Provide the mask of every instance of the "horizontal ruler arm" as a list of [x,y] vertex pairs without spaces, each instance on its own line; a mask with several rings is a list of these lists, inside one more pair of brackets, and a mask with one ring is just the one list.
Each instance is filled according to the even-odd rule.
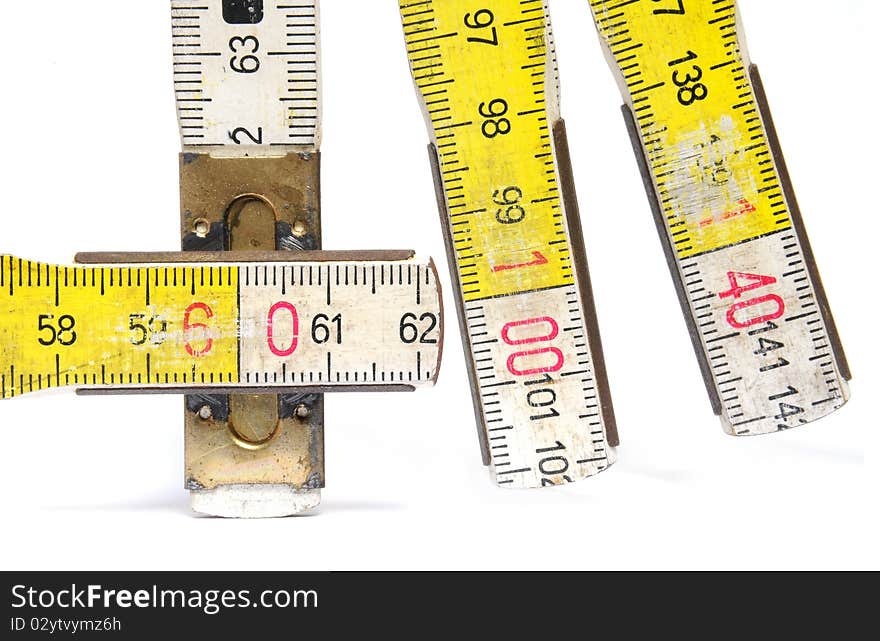
[[187,392],[209,390],[216,393],[274,391],[295,388],[301,391],[397,390],[432,385],[438,372],[443,336],[441,294],[433,261],[418,261],[409,251],[376,252],[81,254],[77,258],[87,266],[59,266],[0,256],[0,397],[6,398],[53,387],[74,386],[89,390],[131,392]]

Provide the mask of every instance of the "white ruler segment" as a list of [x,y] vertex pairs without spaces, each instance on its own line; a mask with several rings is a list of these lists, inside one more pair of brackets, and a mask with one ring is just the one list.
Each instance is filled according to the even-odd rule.
[[[318,0],[269,0],[254,2],[223,0],[173,0],[171,4],[175,94],[184,153],[209,153],[215,156],[278,156],[293,151],[315,151],[320,145],[320,88]],[[247,21],[248,8],[252,17]]]
[[[490,469],[497,484],[507,487],[544,487],[586,478],[604,470],[616,461],[616,448],[609,445],[603,423],[600,397],[592,366],[585,322],[577,287],[573,286],[467,303],[464,308],[491,460]],[[501,340],[491,337],[485,329],[503,327]],[[552,353],[535,346],[552,341]],[[525,319],[520,323],[510,323],[509,318]]]
[[392,262],[308,263],[289,265],[252,265],[239,269],[240,340],[240,383],[245,386],[301,385],[328,386],[404,385],[415,386],[432,385],[438,368],[442,331],[440,292],[433,264],[409,260]]
[[[828,330],[820,310],[795,230],[790,230],[682,261],[680,269],[721,405],[723,427],[731,434],[742,436],[785,430],[817,420],[845,405],[849,395],[848,386],[832,353]],[[729,324],[750,311],[732,306],[729,298],[722,298],[718,293],[732,289],[727,276],[732,266],[743,274],[780,274],[773,295],[789,303],[783,316],[742,330],[733,329]]]

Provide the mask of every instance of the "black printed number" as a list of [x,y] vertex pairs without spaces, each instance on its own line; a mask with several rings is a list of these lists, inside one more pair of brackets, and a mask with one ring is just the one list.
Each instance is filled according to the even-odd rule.
[[168,325],[167,321],[159,317],[153,316],[147,317],[146,314],[139,313],[129,315],[129,328],[132,333],[130,337],[130,341],[132,345],[138,346],[146,344],[149,340],[152,345],[159,345],[165,342]]
[[65,314],[57,318],[57,322],[52,314],[43,314],[38,316],[38,331],[43,335],[38,337],[38,341],[41,345],[50,346],[57,344],[64,346],[74,345],[78,336],[74,330],[75,324],[75,320],[73,316]]
[[684,106],[689,106],[708,97],[708,86],[700,82],[703,78],[703,71],[701,67],[695,64],[691,64],[691,71],[684,71],[675,68],[698,59],[698,55],[692,51],[688,51],[686,56],[669,62],[669,66],[673,68],[672,81],[678,88],[678,102]]
[[466,38],[468,42],[480,43],[495,46],[499,45],[497,29],[494,25],[495,18],[493,12],[487,9],[481,9],[472,14],[469,13],[464,16],[464,23],[466,27],[477,30],[484,29],[491,29],[491,38],[474,36]]
[[493,194],[493,202],[501,207],[496,212],[496,220],[503,225],[509,225],[518,223],[525,219],[526,215],[525,210],[520,203],[523,197],[522,190],[516,186],[511,186],[503,189],[496,190]]
[[248,74],[257,72],[260,67],[260,59],[255,55],[259,50],[259,42],[257,38],[249,35],[244,37],[236,36],[229,40],[229,48],[233,53],[238,54],[231,57],[229,63],[232,70],[238,73],[244,73]]
[[311,336],[313,341],[317,344],[323,344],[333,340],[338,344],[342,344],[342,315],[338,314],[331,318],[327,314],[316,314],[312,322],[311,329]]
[[508,104],[504,99],[496,98],[486,102],[480,103],[478,110],[480,115],[485,119],[481,127],[483,135],[487,138],[494,138],[499,135],[505,135],[511,132],[511,124],[509,120],[504,117],[508,111]]
[[[229,138],[237,144],[243,144],[243,142],[240,136],[245,136],[250,139],[251,144],[263,145],[263,128],[258,126],[256,136],[247,129],[243,127],[239,127],[229,132]],[[244,144],[247,144],[246,140]]]
[[[399,335],[401,340],[406,344],[412,344],[418,342],[424,344],[437,344],[437,338],[430,337],[429,335],[436,328],[438,320],[436,315],[432,313],[423,313],[420,317],[412,313],[405,313],[401,319],[399,329]],[[426,325],[423,330],[419,324]]]

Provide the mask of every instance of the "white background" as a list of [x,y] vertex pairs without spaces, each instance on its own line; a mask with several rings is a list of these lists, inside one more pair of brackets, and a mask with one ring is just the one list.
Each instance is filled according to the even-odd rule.
[[[438,387],[412,395],[358,394],[328,397],[326,419],[327,485],[319,515],[257,522],[201,518],[191,515],[183,486],[182,399],[175,397],[76,398],[70,391],[0,402],[2,526],[0,530],[0,565],[3,569],[706,568],[876,568],[876,474],[865,475],[865,433],[878,427],[875,399],[880,382],[876,294],[878,238],[875,26],[880,18],[877,1],[809,0],[740,0],[753,60],[759,63],[808,229],[855,377],[852,402],[829,419],[785,434],[740,440],[725,436],[710,409],[619,110],[621,98],[601,53],[585,0],[551,1],[562,79],[562,111],[566,118],[605,350],[622,442],[619,463],[608,472],[570,487],[526,492],[496,489],[482,468],[451,295],[447,297],[447,343]],[[86,3],[43,0],[4,15],[2,222],[0,252],[64,263],[78,250],[174,250],[178,247],[177,134],[171,80],[169,6],[160,1]],[[446,290],[450,290],[425,146],[428,139],[408,73],[396,1],[324,0],[322,8],[324,104],[323,224],[325,248],[413,248],[436,257]]]

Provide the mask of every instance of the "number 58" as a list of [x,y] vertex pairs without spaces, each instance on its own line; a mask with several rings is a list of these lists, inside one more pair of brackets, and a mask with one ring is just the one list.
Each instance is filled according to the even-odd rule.
[[66,314],[61,316],[57,319],[57,323],[53,323],[54,317],[52,314],[41,314],[38,318],[38,331],[45,335],[38,337],[38,342],[44,346],[50,346],[56,343],[65,346],[73,345],[76,341],[77,335],[74,330],[75,324],[75,320],[73,316]]

